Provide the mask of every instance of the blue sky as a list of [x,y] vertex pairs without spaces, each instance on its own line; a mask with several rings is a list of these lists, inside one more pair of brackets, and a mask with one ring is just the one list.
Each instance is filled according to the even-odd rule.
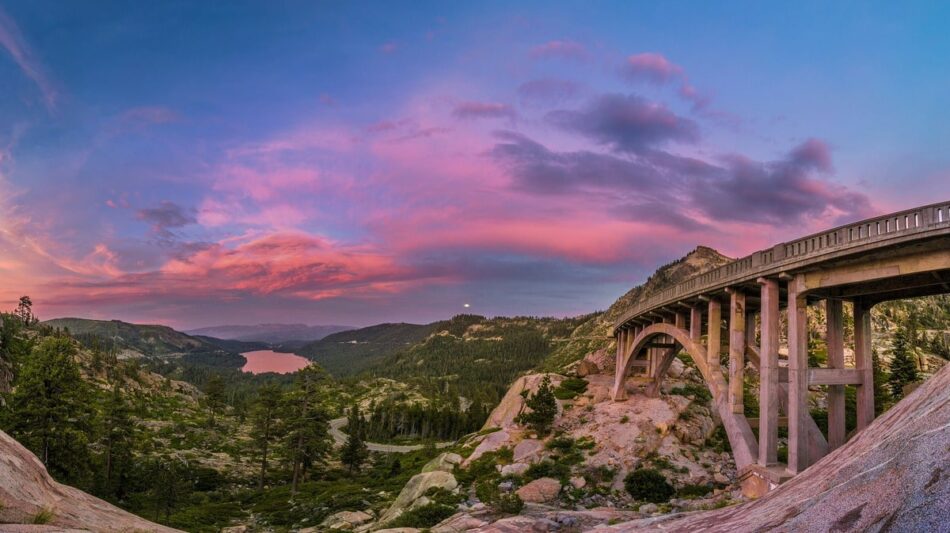
[[575,314],[605,307],[657,267],[703,243],[735,256],[839,222],[950,198],[950,129],[945,95],[950,93],[948,7],[934,3],[809,3],[781,6],[762,3],[496,2],[463,3],[241,2],[0,2],[0,253],[0,301],[9,307],[22,292],[31,293],[42,316],[76,315],[191,326],[269,321],[366,324],[389,320],[427,321],[470,310],[487,314]]

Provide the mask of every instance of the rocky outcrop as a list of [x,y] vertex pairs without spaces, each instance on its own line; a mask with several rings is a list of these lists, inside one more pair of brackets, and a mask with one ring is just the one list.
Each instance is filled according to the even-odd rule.
[[532,481],[521,487],[515,492],[523,501],[531,503],[543,503],[550,502],[556,499],[561,489],[561,483],[556,479],[547,477],[543,477]]
[[359,511],[343,511],[334,514],[326,518],[321,524],[321,528],[331,530],[338,530],[343,531],[352,530],[359,526],[367,523],[373,521],[373,516],[365,512]]
[[1,531],[17,531],[9,524],[31,524],[40,513],[50,516],[47,531],[61,531],[70,529],[103,532],[126,532],[131,531],[170,532],[178,531],[145,520],[75,488],[60,484],[53,480],[37,457],[7,434],[0,431],[0,514]]
[[581,360],[575,369],[575,373],[581,377],[596,374],[613,374],[615,370],[616,364],[615,354],[609,352],[605,349],[601,349],[590,353]]
[[381,517],[379,523],[384,524],[393,520],[410,508],[431,488],[440,488],[451,491],[456,489],[458,484],[454,476],[450,473],[438,470],[418,474],[412,477],[407,483],[399,494],[396,499]]
[[945,531],[950,521],[950,455],[946,452],[950,438],[950,366],[945,368],[851,439],[848,443],[831,453],[804,472],[757,501],[719,510],[633,521],[596,530],[601,532],[659,530],[677,532],[701,531],[722,532],[775,530],[856,532],[865,531]]
[[438,471],[451,472],[454,470],[455,466],[460,464],[462,460],[461,456],[455,453],[447,453],[442,453],[424,465],[421,471],[424,473],[427,472]]
[[506,428],[515,425],[515,420],[524,408],[524,399],[521,393],[526,390],[533,395],[546,375],[550,378],[552,386],[556,387],[565,378],[557,374],[532,374],[520,377],[513,383],[497,407],[491,412],[483,428]]

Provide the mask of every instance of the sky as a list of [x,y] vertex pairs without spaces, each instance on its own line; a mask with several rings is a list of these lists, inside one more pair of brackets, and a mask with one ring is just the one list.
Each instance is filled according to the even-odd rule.
[[572,316],[604,308],[659,267],[703,244],[735,257],[850,221],[950,198],[950,104],[950,4],[935,2],[715,2],[97,2],[0,0],[0,308],[11,309],[28,293],[40,318],[71,316],[167,324],[178,328],[282,322],[363,326],[383,322],[428,322],[459,314]]

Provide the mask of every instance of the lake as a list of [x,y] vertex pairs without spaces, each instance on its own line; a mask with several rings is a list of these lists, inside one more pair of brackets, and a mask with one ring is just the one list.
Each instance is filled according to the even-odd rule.
[[269,372],[280,373],[291,373],[306,367],[310,362],[309,360],[296,354],[276,352],[271,350],[259,350],[243,353],[241,354],[248,360],[242,369],[242,371],[257,374]]

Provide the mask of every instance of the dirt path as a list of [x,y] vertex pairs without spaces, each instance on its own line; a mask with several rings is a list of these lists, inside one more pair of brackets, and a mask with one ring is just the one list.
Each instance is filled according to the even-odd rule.
[[[367,442],[366,443],[368,450],[373,452],[392,453],[406,453],[422,449],[425,445],[395,445]],[[346,443],[347,435],[340,429],[345,426],[348,420],[345,417],[330,420],[330,434],[334,441],[335,446],[339,447]],[[441,442],[436,444],[436,448],[445,448],[453,445],[455,442]]]

